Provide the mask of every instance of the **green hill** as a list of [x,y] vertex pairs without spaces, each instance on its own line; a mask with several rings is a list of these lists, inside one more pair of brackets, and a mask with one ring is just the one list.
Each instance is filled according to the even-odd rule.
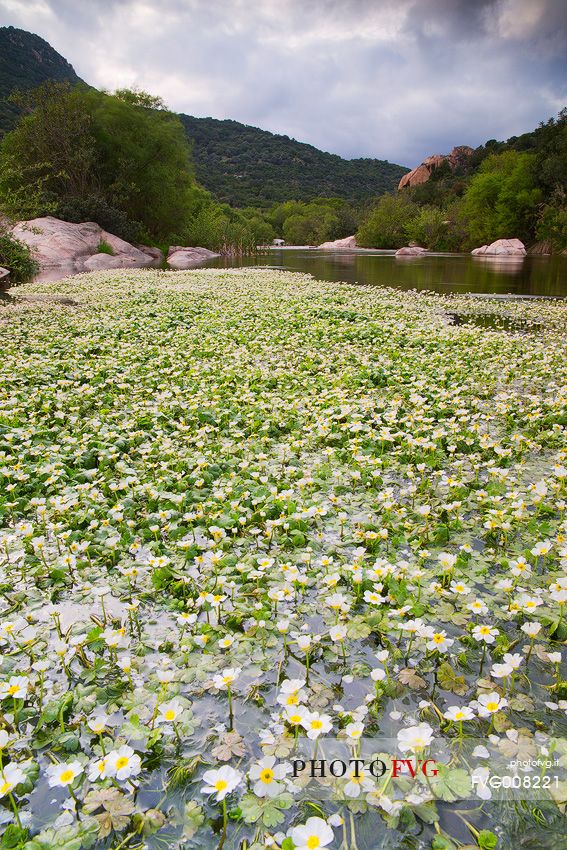
[[[180,115],[192,144],[195,170],[201,184],[220,200],[235,206],[268,206],[288,199],[307,200],[324,196],[340,197],[355,202],[365,201],[395,188],[400,178],[408,169],[382,160],[368,159],[346,160],[303,143],[231,120],[220,120]],[[66,81],[76,83],[81,81],[71,65],[44,40],[37,35],[12,27],[0,27],[0,136],[11,129],[18,119],[18,109],[6,100],[16,88],[24,90],[33,88],[48,80]]]
[[6,100],[16,88],[23,91],[34,88],[48,80],[76,82],[82,82],[71,65],[43,39],[36,35],[13,27],[0,27],[0,137],[14,126],[19,116],[18,108]]
[[358,202],[372,198],[396,188],[401,177],[409,169],[382,160],[372,159],[359,159],[347,160],[285,136],[279,135],[234,121],[192,117],[181,114],[181,119],[194,146],[194,160],[197,177],[202,184],[221,200],[237,206],[267,206],[290,199],[303,200],[332,196]]

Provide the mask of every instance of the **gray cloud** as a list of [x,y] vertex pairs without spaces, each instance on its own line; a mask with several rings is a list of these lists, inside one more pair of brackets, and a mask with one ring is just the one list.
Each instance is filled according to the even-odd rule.
[[159,0],[0,0],[0,22],[32,30],[45,38],[74,65],[80,75],[94,85],[111,89],[134,84],[162,95],[171,108],[199,116],[228,117],[291,136],[345,156],[377,156],[412,166],[430,153],[447,151],[456,144],[478,145],[488,138],[504,138],[528,130],[558,111],[567,100],[567,7],[563,0]]

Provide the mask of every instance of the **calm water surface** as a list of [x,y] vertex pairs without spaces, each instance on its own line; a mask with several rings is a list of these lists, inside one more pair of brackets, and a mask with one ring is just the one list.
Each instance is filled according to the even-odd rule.
[[547,257],[489,258],[452,254],[431,254],[424,257],[395,257],[393,252],[381,251],[323,251],[303,248],[293,249],[267,250],[252,257],[232,258],[219,258],[205,264],[209,267],[269,266],[292,271],[308,272],[318,279],[372,285],[398,287],[405,290],[413,289],[460,293],[467,292],[482,294],[567,297],[567,257],[561,256]]
[[[262,266],[310,274],[321,280],[380,286],[391,286],[406,290],[430,290],[442,293],[475,293],[503,296],[546,297],[567,297],[567,256],[544,257],[540,256],[501,258],[473,257],[467,254],[431,254],[420,257],[395,257],[393,251],[356,250],[352,251],[323,251],[307,248],[286,248],[263,251],[253,256],[233,258],[221,257],[203,265],[214,268]],[[69,270],[53,268],[42,271],[35,280],[54,281],[69,275]],[[10,300],[5,287],[0,286],[0,301]]]

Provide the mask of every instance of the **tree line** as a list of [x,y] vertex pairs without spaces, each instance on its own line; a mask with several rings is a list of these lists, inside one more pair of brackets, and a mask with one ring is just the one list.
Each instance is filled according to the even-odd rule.
[[[180,117],[168,110],[160,98],[143,92],[124,89],[109,95],[81,84],[48,81],[32,91],[12,96],[21,116],[15,128],[4,136],[0,144],[0,214],[12,219],[29,219],[50,214],[71,222],[91,220],[128,241],[167,247],[172,244],[198,245],[222,252],[248,253],[280,236],[286,243],[315,245],[356,233],[360,246],[393,249],[412,241],[435,251],[461,251],[505,237],[518,237],[527,244],[537,241],[556,252],[567,248],[567,109],[529,134],[500,143],[493,140],[475,151],[466,163],[453,172],[445,163],[422,185],[383,195],[374,203],[354,204],[342,198],[327,197],[279,202],[267,209],[250,206],[238,209],[216,199],[196,178],[190,143]],[[0,240],[0,263],[13,268],[14,277],[26,275],[25,249],[17,245],[10,256],[10,239],[4,231]]]

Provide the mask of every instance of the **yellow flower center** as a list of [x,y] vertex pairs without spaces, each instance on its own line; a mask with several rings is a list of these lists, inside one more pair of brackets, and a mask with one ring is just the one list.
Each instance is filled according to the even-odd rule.
[[18,685],[10,685],[8,689],[8,694],[12,696],[16,694],[19,690],[20,689]]
[[486,709],[491,712],[495,711],[499,708],[499,703],[494,701],[491,701],[486,704]]
[[297,705],[299,701],[298,698],[297,694],[292,694],[287,697],[287,704],[290,705]]
[[311,725],[312,729],[321,729],[323,725],[322,721],[318,719],[316,719],[311,722]]
[[116,769],[118,770],[123,768],[127,766],[129,761],[128,757],[124,756],[117,758],[116,765]]
[[274,776],[272,769],[266,768],[261,772],[260,777],[261,781],[266,784],[270,784],[273,780]]
[[444,636],[440,634],[435,634],[433,637],[433,642],[437,644],[441,644],[444,640]]
[[12,787],[11,783],[7,782],[4,782],[0,787],[0,797],[4,796],[6,793],[10,791]]
[[60,775],[60,782],[64,784],[68,784],[73,780],[74,776],[74,772],[70,769],[65,769]]
[[310,850],[316,850],[316,848],[320,847],[320,840],[317,836],[311,835],[313,836],[309,836],[307,840],[306,845],[309,849]]
[[226,780],[220,779],[215,782],[215,787],[216,791],[221,792],[226,789],[228,784]]
[[300,723],[301,721],[301,717],[299,714],[295,714],[290,716],[290,722],[293,723]]
[[166,711],[164,716],[166,720],[171,721],[175,719],[175,711],[171,709],[170,709]]

